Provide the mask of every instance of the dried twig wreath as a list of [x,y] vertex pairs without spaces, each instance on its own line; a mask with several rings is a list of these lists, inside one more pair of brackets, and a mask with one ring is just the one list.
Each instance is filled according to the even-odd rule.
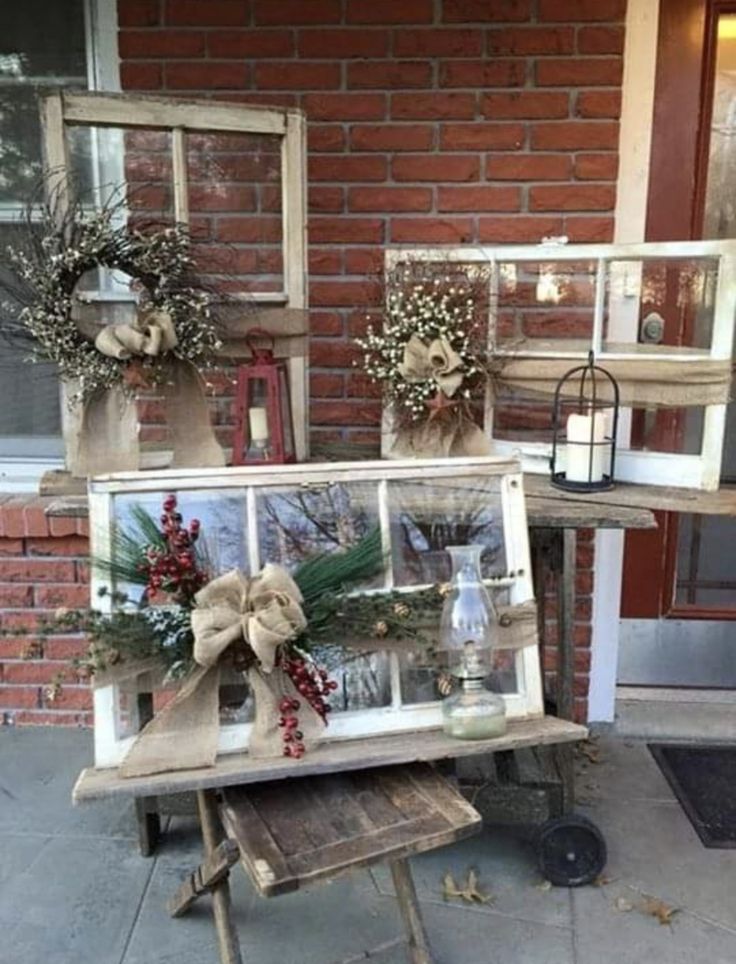
[[[165,376],[167,356],[187,361],[199,369],[211,366],[220,342],[212,312],[213,294],[196,278],[189,234],[180,226],[131,225],[125,201],[115,200],[93,211],[75,202],[62,212],[58,191],[50,190],[42,203],[29,203],[24,214],[25,236],[20,245],[6,249],[11,277],[0,278],[0,288],[7,296],[0,319],[0,337],[29,350],[29,360],[56,362],[62,377],[80,386],[71,401],[85,401],[96,394],[118,385],[158,384]],[[131,325],[106,326],[100,330],[87,330],[74,315],[84,299],[78,292],[79,282],[88,271],[99,268],[116,269],[131,277],[139,291],[139,318]]]

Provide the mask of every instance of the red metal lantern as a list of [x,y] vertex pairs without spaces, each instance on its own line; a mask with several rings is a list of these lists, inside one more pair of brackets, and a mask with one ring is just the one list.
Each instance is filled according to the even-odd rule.
[[[253,357],[249,363],[239,366],[236,396],[236,425],[234,438],[232,464],[281,464],[295,461],[294,437],[289,390],[287,363],[274,357],[274,338],[264,330],[253,327],[245,336]],[[268,342],[266,347],[256,345],[256,340]]]

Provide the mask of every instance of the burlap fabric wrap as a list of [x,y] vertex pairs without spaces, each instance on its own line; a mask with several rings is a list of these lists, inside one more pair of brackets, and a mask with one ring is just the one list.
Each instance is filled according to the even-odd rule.
[[[95,348],[106,356],[122,360],[162,356],[163,377],[159,389],[163,400],[173,453],[171,467],[224,466],[226,458],[212,431],[202,377],[192,363],[173,354],[178,340],[171,316],[165,311],[153,310],[141,314],[133,324],[107,325],[96,335]],[[73,475],[82,476],[139,469],[141,456],[138,435],[138,420],[135,396],[122,386],[115,386],[93,396],[84,403],[75,444],[69,445],[67,455],[69,468]]]
[[[174,770],[192,769],[214,765],[217,753],[219,726],[218,696],[221,658],[231,645],[244,639],[256,659],[246,673],[255,699],[255,718],[249,744],[249,753],[258,757],[281,755],[282,746],[278,723],[278,704],[284,695],[298,696],[290,680],[276,662],[278,647],[299,634],[306,626],[300,590],[288,573],[277,565],[267,564],[257,576],[249,578],[236,569],[214,580],[197,593],[192,625],[195,639],[194,660],[198,665],[185,681],[172,702],[159,712],[137,737],[120,768],[121,777],[133,777]],[[301,697],[299,719],[306,749],[316,742],[322,726],[321,719]]]
[[402,361],[398,367],[399,372],[409,383],[433,379],[441,396],[451,401],[447,404],[431,409],[427,418],[417,423],[408,423],[397,420],[394,427],[395,439],[388,454],[390,458],[426,458],[492,455],[492,444],[473,419],[466,400],[452,401],[461,387],[465,377],[463,360],[444,335],[427,343],[416,335],[412,335],[406,344]]

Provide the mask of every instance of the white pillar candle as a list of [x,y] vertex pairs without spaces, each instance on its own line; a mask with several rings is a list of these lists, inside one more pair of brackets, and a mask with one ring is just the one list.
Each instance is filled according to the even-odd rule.
[[602,482],[605,468],[610,465],[609,457],[610,444],[600,444],[591,446],[591,442],[602,443],[605,439],[606,418],[603,411],[591,414],[571,414],[567,420],[566,477],[568,481],[583,482]]
[[267,416],[267,412],[265,408],[261,407],[254,407],[249,409],[249,419],[251,440],[261,442],[269,440],[269,434]]

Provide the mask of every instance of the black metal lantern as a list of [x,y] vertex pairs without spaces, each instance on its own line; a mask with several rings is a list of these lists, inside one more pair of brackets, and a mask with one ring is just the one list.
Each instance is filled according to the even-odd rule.
[[[562,377],[556,386],[553,409],[553,441],[551,461],[551,483],[557,487],[572,491],[602,491],[613,487],[619,408],[619,389],[616,381],[609,372],[595,364],[593,353],[589,353],[588,364],[573,368]],[[564,466],[559,463],[564,452]]]

